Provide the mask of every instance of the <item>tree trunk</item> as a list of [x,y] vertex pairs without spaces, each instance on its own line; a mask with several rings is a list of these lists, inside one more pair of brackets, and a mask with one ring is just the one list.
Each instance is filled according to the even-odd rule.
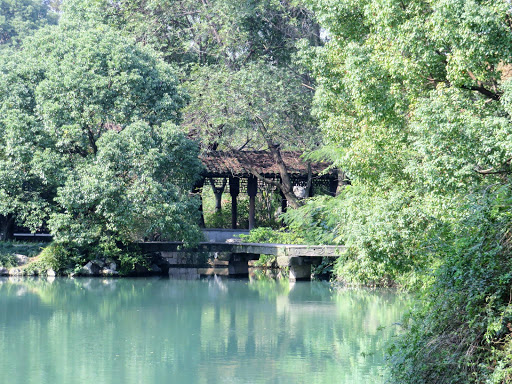
[[[259,122],[258,126],[263,137],[270,149],[273,158],[278,167],[281,179],[281,183],[269,183],[278,186],[287,200],[289,205],[293,208],[298,208],[304,204],[302,203],[293,192],[293,185],[280,151],[279,145],[274,144],[270,137],[269,137],[267,128],[262,118],[258,116],[255,116],[257,121]],[[257,177],[268,183],[269,181],[265,178],[253,172],[252,173]]]
[[280,188],[288,203],[292,208],[300,208],[303,204],[296,196],[293,191],[293,185],[285,164],[282,158],[280,150],[277,145],[270,145],[270,149],[274,160],[278,166],[279,171],[281,178]]
[[6,215],[8,216],[0,215],[0,241],[5,241],[14,239],[14,216],[11,214]]
[[222,186],[220,187],[216,187],[215,184],[214,180],[210,177],[209,181],[213,191],[215,198],[215,203],[216,201],[215,208],[216,213],[221,212],[222,196],[223,193],[225,189],[227,183],[227,179],[225,177],[223,180]]

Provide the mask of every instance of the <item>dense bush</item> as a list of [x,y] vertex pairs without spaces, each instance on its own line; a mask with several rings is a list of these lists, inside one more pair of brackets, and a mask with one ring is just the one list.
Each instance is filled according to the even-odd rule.
[[440,225],[426,210],[423,205],[424,201],[418,201],[411,192],[392,190],[387,192],[375,191],[357,185],[346,187],[337,198],[321,197],[309,200],[303,208],[285,213],[284,219],[291,231],[303,238],[307,243],[314,244],[319,243],[345,245],[348,249],[337,261],[334,269],[339,280],[347,284],[355,284],[387,286],[398,283],[412,285],[421,272],[433,259],[431,254],[425,252],[426,242],[429,234]]
[[83,260],[79,256],[76,251],[69,246],[64,246],[63,244],[54,242],[42,250],[39,254],[37,258],[30,263],[24,268],[26,273],[38,275],[45,275],[50,269],[60,274],[60,273],[71,272],[76,267],[81,264]]
[[418,307],[405,322],[406,331],[391,349],[394,381],[402,383],[503,383],[512,381],[512,231],[512,195],[508,184],[478,199],[468,206],[466,219],[454,224],[450,240],[437,249],[443,262],[433,275],[430,284],[421,295]]

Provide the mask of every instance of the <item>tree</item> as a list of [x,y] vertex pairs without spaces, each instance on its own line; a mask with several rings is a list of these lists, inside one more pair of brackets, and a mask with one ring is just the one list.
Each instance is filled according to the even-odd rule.
[[178,132],[177,127],[167,124],[152,126],[145,122],[138,121],[127,126],[119,132],[113,131],[105,132],[97,142],[97,153],[88,161],[77,164],[76,170],[71,173],[59,190],[56,200],[62,209],[52,215],[49,224],[58,241],[77,245],[82,248],[99,247],[102,251],[115,249],[120,243],[126,246],[145,239],[164,239],[189,243],[196,243],[202,236],[196,224],[198,218],[198,201],[190,198],[188,192],[192,190],[194,179],[201,171],[197,146]]
[[24,36],[41,27],[48,24],[55,24],[57,20],[56,14],[52,12],[48,2],[39,0],[0,0],[0,45],[9,44],[20,40]]
[[272,0],[256,1],[194,1],[184,0],[171,2],[153,1],[123,1],[113,4],[107,1],[72,1],[68,3],[64,18],[72,23],[79,20],[99,18],[144,43],[154,46],[163,53],[168,61],[177,63],[184,69],[183,80],[191,98],[191,105],[184,110],[185,126],[193,137],[200,141],[202,150],[216,149],[223,150],[269,150],[280,170],[281,182],[266,179],[254,172],[262,180],[280,188],[292,206],[296,207],[302,204],[293,193],[291,181],[281,155],[281,150],[292,149],[310,150],[318,144],[317,130],[310,113],[313,84],[310,76],[296,60],[297,46],[300,39],[308,40],[311,44],[320,44],[319,29],[310,12],[298,4]]
[[53,141],[45,132],[43,124],[37,116],[35,94],[38,83],[43,79],[39,65],[33,57],[25,56],[14,48],[8,48],[0,51],[0,218],[0,240],[12,239],[15,221],[35,231],[42,227],[51,209],[51,200],[55,196],[57,187],[61,181],[66,167],[66,159],[53,152]]
[[281,154],[282,149],[306,150],[313,147],[320,140],[316,135],[315,121],[310,117],[309,109],[312,95],[311,90],[303,86],[301,80],[290,70],[263,63],[253,63],[234,71],[222,66],[208,66],[200,67],[193,73],[194,77],[189,84],[189,89],[194,97],[184,111],[184,125],[193,136],[201,139],[204,145],[236,151],[265,148],[270,151],[279,169],[281,181],[266,179],[254,169],[250,171],[259,179],[279,188],[293,207],[298,207],[301,203],[293,192],[293,186]]
[[[336,267],[340,278],[350,282],[386,283],[390,277],[396,281],[415,274],[427,281],[424,297],[425,309],[416,311],[406,328],[404,336],[394,351],[394,377],[398,382],[431,383],[509,382],[510,378],[510,287],[512,283],[510,261],[511,145],[512,124],[510,105],[512,51],[509,1],[442,0],[424,1],[313,0],[309,1],[328,37],[327,45],[310,51],[308,59],[315,70],[317,81],[314,107],[327,143],[321,153],[347,172],[353,183],[335,200],[313,201],[295,217],[289,217],[292,225],[317,232],[328,224],[332,241],[346,244],[349,250]],[[432,273],[433,266],[440,266]]]
[[[172,127],[180,121],[180,109],[184,106],[185,97],[178,84],[175,70],[161,60],[151,48],[138,45],[105,25],[97,24],[93,27],[79,29],[65,25],[43,29],[23,41],[22,50],[13,49],[5,52],[4,61],[0,74],[0,139],[3,144],[0,153],[0,215],[13,216],[22,224],[31,224],[32,229],[39,227],[51,216],[50,227],[56,239],[72,241],[74,234],[81,245],[114,246],[157,235],[172,236],[188,242],[198,238],[194,221],[196,204],[187,196],[200,167],[195,147]],[[131,202],[132,212],[120,212]],[[82,236],[77,235],[76,228],[84,231]],[[142,205],[135,210],[136,202]],[[13,182],[18,188],[9,187]]]
[[151,45],[164,54],[167,61],[183,64],[223,64],[233,69],[241,66],[250,61],[263,59],[267,62],[286,65],[297,51],[295,43],[302,38],[307,38],[315,44],[319,44],[319,31],[310,11],[298,3],[272,0],[247,1],[243,0],[175,0],[171,1],[155,0],[118,1],[114,3],[107,0],[67,0],[64,9],[64,19],[70,22],[82,22],[86,20],[108,24],[133,36],[140,42]]
[[[366,259],[374,277],[386,281],[385,275],[400,275],[405,270],[417,268],[426,260],[415,251],[420,247],[429,247],[429,233],[435,238],[450,225],[467,215],[466,206],[470,194],[487,189],[490,184],[504,182],[499,176],[507,173],[510,150],[507,137],[511,129],[507,99],[508,79],[502,75],[511,59],[511,47],[506,37],[510,32],[507,22],[509,7],[505,2],[429,2],[420,0],[407,3],[354,0],[333,3],[329,1],[309,1],[325,31],[328,43],[324,46],[306,50],[303,61],[310,64],[316,75],[317,83],[313,110],[320,123],[325,145],[316,155],[334,162],[337,168],[345,170],[354,185],[339,196],[339,221],[331,230],[338,234],[335,238]],[[351,280],[353,259],[349,253],[340,265],[338,272]],[[361,209],[361,199],[369,204],[368,209]],[[409,223],[407,232],[402,231],[403,223]],[[397,222],[392,226],[389,217],[396,217]],[[347,201],[357,202],[357,206],[347,205]],[[359,218],[354,218],[354,212],[359,212]],[[352,225],[356,220],[361,226]]]

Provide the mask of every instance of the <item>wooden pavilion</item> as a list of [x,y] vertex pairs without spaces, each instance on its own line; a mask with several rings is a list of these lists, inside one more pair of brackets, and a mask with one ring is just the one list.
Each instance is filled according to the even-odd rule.
[[[200,156],[205,168],[202,174],[202,180],[196,185],[196,193],[200,190],[208,180],[213,189],[216,199],[216,206],[220,211],[221,194],[229,192],[231,198],[232,228],[237,229],[237,199],[240,193],[247,193],[249,197],[249,230],[255,226],[255,199],[258,192],[264,184],[263,180],[255,177],[254,172],[256,172],[264,178],[270,180],[280,181],[281,177],[278,167],[273,158],[271,153],[264,151],[238,151],[228,152],[212,151]],[[302,153],[297,151],[282,151],[281,154],[295,189],[300,190],[309,197],[313,196],[315,190],[322,190],[334,196],[336,192],[339,182],[338,172],[327,163],[321,162],[308,162],[301,158]],[[287,209],[287,201],[281,192],[283,212]]]

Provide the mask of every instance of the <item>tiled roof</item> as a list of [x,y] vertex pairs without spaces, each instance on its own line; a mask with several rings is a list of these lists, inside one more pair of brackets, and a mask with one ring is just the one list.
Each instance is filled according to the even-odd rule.
[[[231,176],[246,177],[251,174],[249,169],[252,168],[266,177],[279,176],[279,170],[277,165],[274,161],[271,153],[264,151],[237,151],[229,152],[211,151],[201,156],[201,159],[206,168],[205,176],[210,177],[224,177]],[[306,176],[308,173],[307,162],[301,158],[302,152],[294,151],[282,151],[281,154],[290,175],[295,177]],[[317,176],[323,172],[329,167],[328,163],[317,162],[312,164],[312,176]],[[335,170],[331,168],[324,178],[331,178],[335,177]]]

